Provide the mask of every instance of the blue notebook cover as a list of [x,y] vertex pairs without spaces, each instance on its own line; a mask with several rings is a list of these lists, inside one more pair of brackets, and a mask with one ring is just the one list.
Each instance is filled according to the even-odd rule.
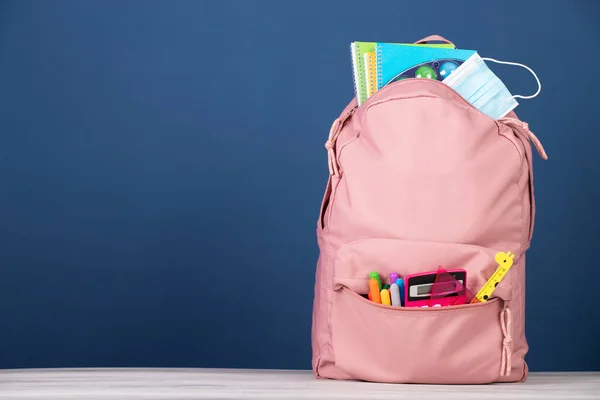
[[418,77],[442,80],[467,59],[477,52],[473,50],[466,50],[442,48],[435,48],[411,46],[399,46],[388,43],[377,43],[376,47],[377,59],[377,88],[378,90],[387,84],[394,81],[402,79]]

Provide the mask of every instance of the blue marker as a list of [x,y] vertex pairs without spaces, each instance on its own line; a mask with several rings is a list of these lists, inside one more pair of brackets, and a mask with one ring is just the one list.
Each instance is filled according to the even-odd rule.
[[401,302],[403,306],[405,303],[405,288],[403,279],[399,278],[398,278],[395,283],[398,285],[400,294]]

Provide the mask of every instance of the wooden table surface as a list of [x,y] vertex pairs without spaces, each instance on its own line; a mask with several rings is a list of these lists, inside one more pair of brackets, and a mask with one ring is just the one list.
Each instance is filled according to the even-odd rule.
[[445,400],[452,399],[600,399],[600,372],[574,373],[531,373],[527,383],[459,386],[394,385],[344,381],[316,380],[311,371],[255,370],[201,369],[31,369],[27,370],[0,370],[0,400],[23,399],[75,399],[79,400],[96,399],[100,400],[127,399],[278,399],[400,399],[404,398]]

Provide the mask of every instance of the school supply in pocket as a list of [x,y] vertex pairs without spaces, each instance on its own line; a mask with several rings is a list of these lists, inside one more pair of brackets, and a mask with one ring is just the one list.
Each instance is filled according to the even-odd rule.
[[384,288],[384,289],[381,290],[380,294],[381,300],[381,304],[391,306],[391,299],[389,290]]
[[[368,300],[385,305],[413,307],[433,307],[466,304],[467,300],[466,277],[466,271],[459,269],[448,272],[440,266],[437,271],[414,274],[405,277],[407,284],[406,288],[402,278],[395,272],[390,274],[391,285],[383,283],[383,289],[380,290],[380,298],[376,294],[380,284],[374,277],[380,275],[376,272],[372,272],[369,276],[369,289]],[[402,296],[400,291],[405,292]],[[474,296],[469,296],[469,300]]]
[[[480,110],[439,78],[442,70],[451,77],[460,72],[461,65],[432,67],[436,77],[427,68],[420,71],[421,78],[406,78],[384,85],[365,103],[353,99],[333,122],[326,144],[329,174],[317,221],[317,233],[320,252],[317,264],[312,332],[313,370],[317,377],[391,383],[446,384],[477,384],[525,381],[529,372],[525,359],[528,349],[524,326],[525,251],[530,247],[535,215],[533,181],[532,140],[543,159],[547,158],[539,141],[513,111],[497,120]],[[506,250],[506,265],[513,265],[498,272],[497,252]],[[392,79],[406,72],[403,66],[386,74]],[[451,42],[434,35],[414,43],[423,44],[432,40]],[[501,93],[486,81],[483,85],[489,95]],[[469,302],[470,290],[477,293],[484,301]],[[420,283],[416,278],[429,272],[427,280]],[[438,299],[450,299],[454,304],[442,305]],[[429,307],[410,307],[420,300]],[[449,273],[439,272],[439,264]]]
[[391,298],[391,302],[393,306],[401,307],[402,306],[402,302],[400,294],[400,288],[397,283],[392,283],[390,288]]
[[373,271],[369,274],[370,279],[374,279],[376,280],[378,287],[379,292],[383,287],[381,279],[378,273],[379,272]]
[[380,285],[376,279],[374,278],[370,278],[369,281],[369,300],[373,301],[373,302],[381,304],[381,299],[380,292],[381,290]]
[[437,270],[434,285],[432,286],[429,307],[438,306],[452,306],[466,304],[470,302],[474,297],[467,287],[467,272],[459,269],[460,273],[452,273],[446,270],[440,265]]
[[509,251],[505,253],[501,252],[497,253],[494,260],[498,263],[498,267],[492,276],[475,296],[471,302],[471,303],[482,302],[489,300],[492,294],[498,285],[508,272],[511,267],[513,266],[514,254]]
[[[494,258],[498,264],[498,268],[477,294],[473,295],[467,288],[466,271],[462,269],[446,270],[440,265],[436,271],[413,274],[405,277],[408,283],[405,289],[403,279],[395,272],[390,273],[390,279],[391,285],[381,283],[379,274],[375,271],[371,272],[368,279],[373,281],[369,283],[370,289],[368,299],[386,305],[413,307],[428,307],[451,306],[465,304],[473,304],[490,300],[493,292],[513,264],[514,254],[507,252],[498,252]],[[380,293],[380,299],[372,300],[371,291]],[[405,294],[401,296],[400,287]],[[404,298],[408,299],[405,305]]]
[[[371,80],[373,80],[372,84],[373,94],[377,89],[377,72],[375,68],[375,75],[372,75],[371,69],[369,69],[368,76],[365,70],[365,54],[372,53],[375,58],[376,42],[353,42],[350,47],[351,51],[352,66],[355,95],[360,106],[369,96],[368,85]],[[446,48],[452,48],[455,46],[451,44],[419,44],[393,43],[392,46],[417,47]]]
[[466,303],[466,293],[465,289],[467,282],[467,274],[465,270],[461,269],[455,269],[447,271],[450,277],[450,279],[442,275],[447,272],[443,269],[434,271],[412,274],[405,277],[406,281],[405,304],[406,307],[422,307],[445,306],[457,305]]

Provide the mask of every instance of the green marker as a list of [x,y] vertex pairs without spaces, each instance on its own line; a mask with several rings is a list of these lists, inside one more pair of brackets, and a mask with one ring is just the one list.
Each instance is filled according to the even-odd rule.
[[384,284],[383,287],[383,289],[385,289],[389,290],[390,289],[390,285],[388,284]]
[[382,286],[381,281],[379,275],[376,271],[374,271],[370,273],[370,278],[372,278],[376,279],[378,283],[379,289],[380,291],[382,288]]

